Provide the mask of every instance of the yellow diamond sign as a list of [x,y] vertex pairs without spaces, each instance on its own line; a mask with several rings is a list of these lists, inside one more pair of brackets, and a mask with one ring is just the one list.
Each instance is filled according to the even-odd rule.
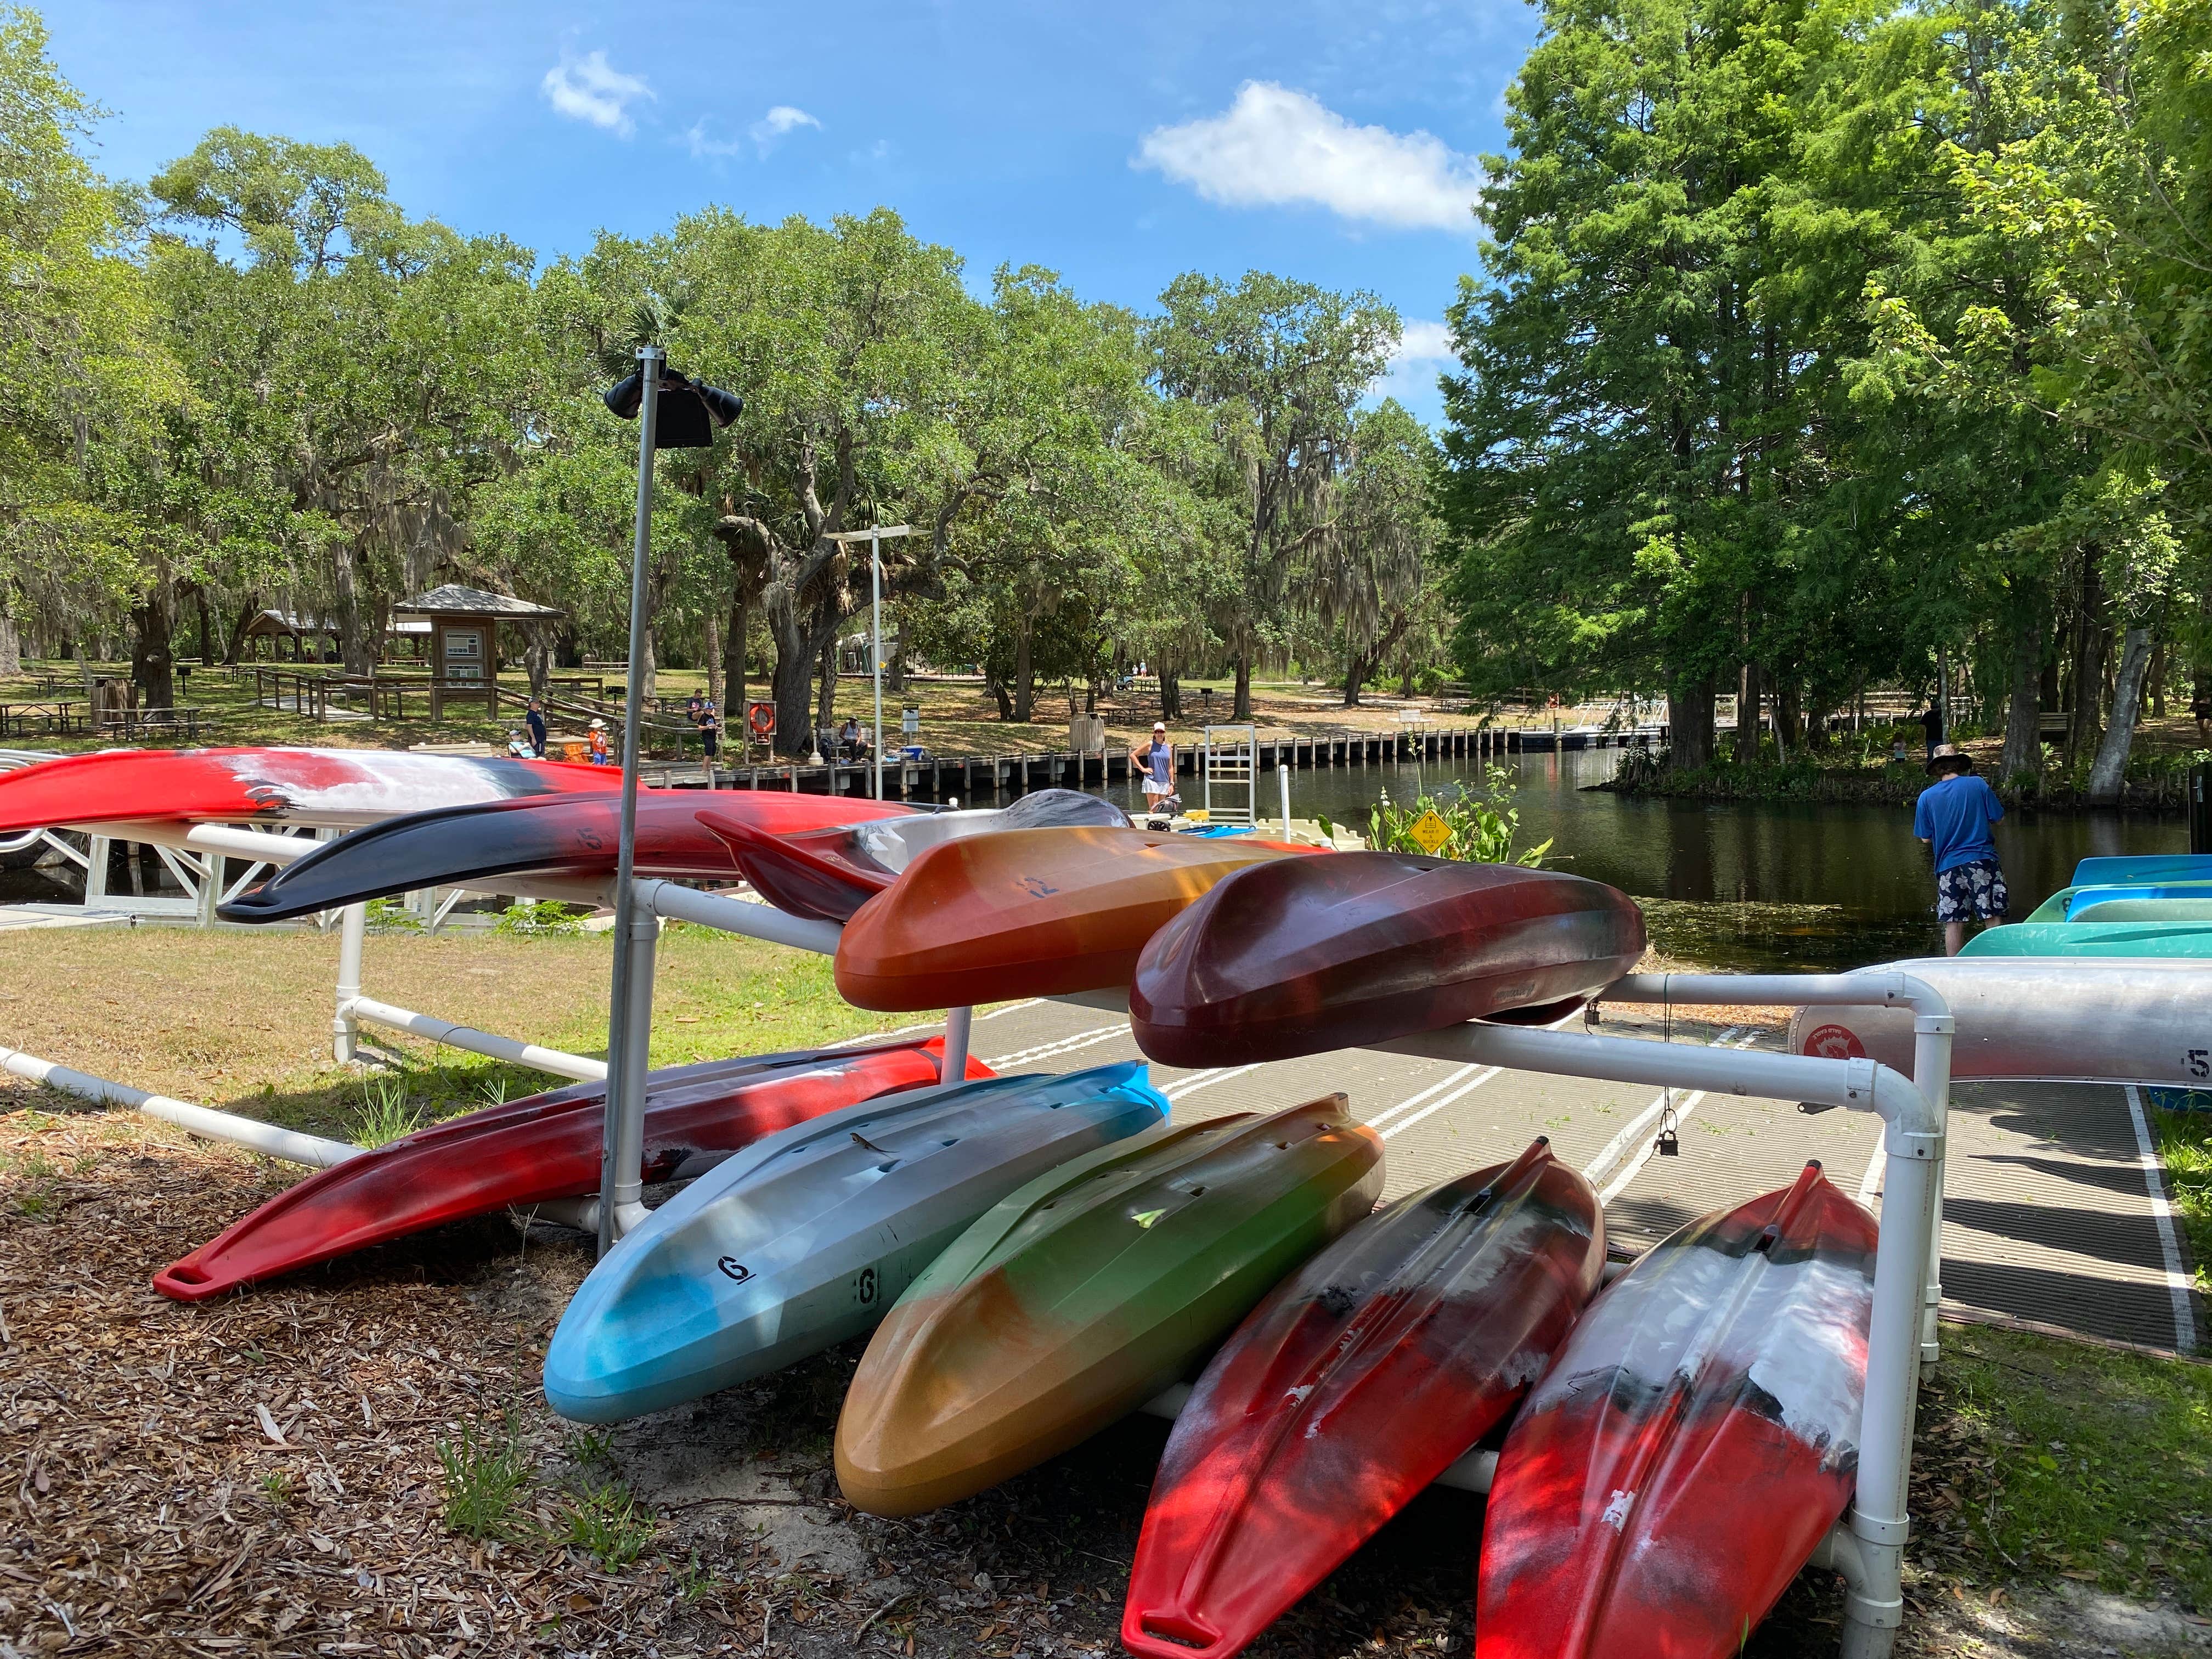
[[1432,855],[1452,837],[1452,830],[1432,808],[1425,812],[1410,826],[1408,834],[1425,854]]

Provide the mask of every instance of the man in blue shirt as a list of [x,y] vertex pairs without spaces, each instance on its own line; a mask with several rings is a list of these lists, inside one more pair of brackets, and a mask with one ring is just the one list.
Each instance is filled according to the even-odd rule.
[[1943,925],[1946,954],[1957,955],[1962,947],[1968,921],[1999,924],[2008,912],[2008,896],[1990,830],[2003,816],[2002,804],[1987,782],[1972,775],[1972,758],[1950,744],[1939,744],[1929,756],[1926,769],[1939,780],[1917,798],[1914,822],[1915,836],[1931,846],[1937,886],[1937,920]]

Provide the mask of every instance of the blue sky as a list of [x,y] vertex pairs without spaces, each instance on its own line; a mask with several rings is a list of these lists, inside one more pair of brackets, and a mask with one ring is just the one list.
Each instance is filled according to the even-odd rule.
[[99,163],[111,174],[143,179],[222,123],[305,139],[353,143],[385,169],[402,204],[469,231],[501,230],[546,255],[583,248],[597,228],[646,234],[710,201],[762,219],[894,207],[917,234],[961,252],[978,286],[1001,261],[1053,266],[1086,296],[1143,307],[1183,269],[1233,276],[1251,267],[1382,295],[1407,318],[1409,345],[1390,386],[1431,421],[1442,313],[1477,252],[1469,217],[1477,154],[1502,147],[1501,95],[1534,34],[1535,14],[1522,0],[1427,3],[1011,3],[1009,0],[836,5],[478,3],[185,3],[180,0],[70,0],[46,12],[62,70],[112,114],[98,131]]

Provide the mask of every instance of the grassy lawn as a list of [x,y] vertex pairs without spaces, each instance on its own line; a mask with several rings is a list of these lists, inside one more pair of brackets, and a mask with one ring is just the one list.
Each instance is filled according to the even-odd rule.
[[2212,1366],[2171,1361],[1983,1326],[1946,1327],[1943,1359],[1923,1398],[1916,1475],[1914,1559],[1927,1573],[1974,1587],[2071,1582],[2118,1595],[2168,1596],[2199,1613],[2212,1613]]
[[[337,951],[336,934],[144,927],[12,932],[0,954],[0,1042],[118,1082],[335,1136],[351,1137],[370,1096],[358,1076],[331,1060],[329,1029]],[[374,997],[475,1027],[576,1053],[604,1055],[611,956],[607,936],[515,938],[377,932],[365,944],[363,987]],[[930,1018],[870,1014],[836,998],[829,960],[677,923],[665,932],[656,971],[653,1066],[823,1044]],[[404,1055],[410,1098],[433,1118],[561,1085],[562,1080],[371,1027],[363,1030],[380,1048]],[[0,1077],[0,1103],[16,1104],[36,1091]]]
[[2166,1174],[2170,1196],[2185,1232],[2197,1287],[2204,1295],[2212,1296],[2212,1111],[2156,1112],[2154,1127]]

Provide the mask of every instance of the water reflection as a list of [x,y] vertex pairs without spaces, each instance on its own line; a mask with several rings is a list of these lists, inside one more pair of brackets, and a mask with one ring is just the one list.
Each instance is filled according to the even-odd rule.
[[[1664,902],[1647,908],[1656,939],[1670,952],[1733,968],[1841,968],[1940,950],[1928,853],[1911,836],[1909,808],[1848,805],[1714,803],[1620,797],[1589,787],[1613,775],[1617,750],[1521,756],[1512,763],[1527,841],[1554,840],[1550,863]],[[2011,813],[1995,832],[2017,918],[2064,884],[2082,856],[2185,852],[2186,831],[2181,817],[2020,811]],[[1466,763],[1327,769],[1292,774],[1292,812],[1302,818],[1321,812],[1358,827],[1382,790],[1399,799],[1474,779],[1474,768]],[[1269,773],[1260,780],[1262,817],[1276,812],[1276,779]],[[1133,810],[1142,800],[1119,787],[1108,793]]]

